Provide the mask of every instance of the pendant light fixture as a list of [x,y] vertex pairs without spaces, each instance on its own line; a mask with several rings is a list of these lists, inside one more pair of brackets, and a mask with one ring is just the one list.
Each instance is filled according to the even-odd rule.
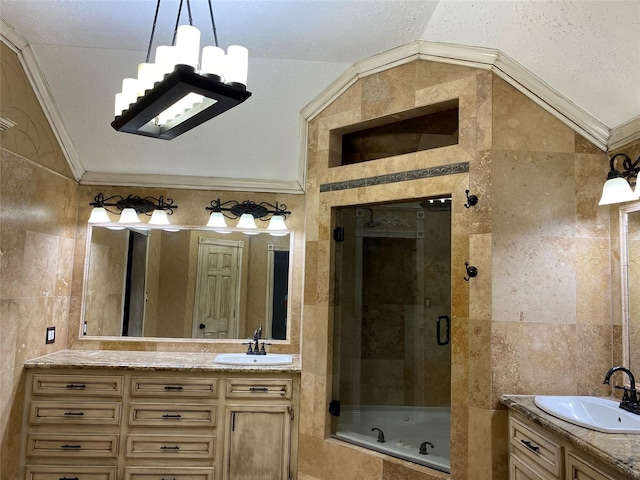
[[252,93],[246,90],[248,63],[248,52],[246,48],[238,45],[229,46],[226,53],[219,47],[211,0],[208,4],[215,45],[204,47],[200,57],[200,31],[193,25],[190,0],[186,0],[190,24],[178,26],[184,0],[180,0],[172,44],[157,46],[154,63],[149,62],[161,0],[158,0],[145,63],[139,64],[137,78],[124,78],[121,91],[115,97],[115,118],[111,125],[117,131],[169,140],[244,102]]

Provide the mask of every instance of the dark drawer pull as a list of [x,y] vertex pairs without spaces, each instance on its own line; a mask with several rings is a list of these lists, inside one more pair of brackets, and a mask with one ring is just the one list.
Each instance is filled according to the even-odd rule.
[[266,387],[250,387],[249,391],[250,390],[252,392],[268,392],[268,388]]
[[181,386],[165,386],[164,389],[168,391],[179,391],[183,390],[183,387]]
[[181,448],[178,446],[163,446],[162,445],[161,450],[178,450]]
[[82,416],[85,414],[82,412],[65,412],[64,415],[67,416]]
[[81,445],[62,445],[61,448],[66,449],[81,449]]
[[531,450],[537,453],[538,451],[539,453],[539,447],[531,443],[531,441],[525,440],[521,440],[522,443]]
[[181,418],[181,415],[179,414],[165,414],[161,417],[166,418]]
[[66,388],[73,389],[83,389],[87,388],[85,384],[68,384],[67,383]]
[[69,478],[71,477],[62,477],[58,479],[61,480],[79,480],[79,478],[77,477]]

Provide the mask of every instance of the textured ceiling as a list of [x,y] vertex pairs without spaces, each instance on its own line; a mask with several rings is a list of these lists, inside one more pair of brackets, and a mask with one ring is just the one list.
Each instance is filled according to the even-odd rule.
[[[145,60],[156,0],[1,0],[0,17],[27,41],[48,87],[77,159],[76,171],[79,177],[110,175],[122,182],[122,174],[166,175],[165,184],[198,184],[184,180],[184,176],[208,178],[203,184],[215,185],[215,178],[236,179],[241,188],[244,181],[297,185],[301,178],[301,110],[355,62],[418,39],[500,49],[569,100],[611,129],[640,116],[640,1],[465,1],[377,0],[212,0],[220,46],[239,44],[248,47],[250,55],[248,89],[254,94],[244,104],[169,142],[119,133],[109,127],[113,117],[113,98],[123,78],[135,75],[137,64]],[[171,41],[178,0],[162,0],[154,46]],[[190,0],[194,22],[202,31],[203,44],[214,43],[205,0]]]

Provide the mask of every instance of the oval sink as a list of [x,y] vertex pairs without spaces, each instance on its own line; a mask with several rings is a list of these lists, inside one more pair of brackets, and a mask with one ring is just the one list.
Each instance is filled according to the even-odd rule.
[[287,354],[247,355],[249,354],[235,353],[230,354],[220,354],[215,358],[214,363],[233,365],[286,365],[292,363],[292,356]]
[[640,415],[636,415],[619,408],[619,402],[614,400],[604,398],[587,396],[535,396],[534,403],[542,410],[556,417],[573,424],[604,433],[623,433],[640,434]]

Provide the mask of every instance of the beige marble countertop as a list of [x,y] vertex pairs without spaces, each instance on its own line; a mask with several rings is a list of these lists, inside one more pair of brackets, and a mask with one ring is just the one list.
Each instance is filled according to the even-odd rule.
[[25,368],[90,368],[160,371],[234,372],[297,373],[301,371],[300,355],[292,355],[293,359],[292,364],[286,365],[259,366],[245,365],[227,365],[214,363],[217,353],[173,352],[127,351],[92,350],[63,350],[58,352],[28,360],[25,364]]
[[534,402],[534,396],[528,395],[502,395],[501,402],[508,408],[518,412],[545,429],[568,441],[573,446],[614,469],[624,475],[626,478],[640,480],[640,435],[634,434],[611,434],[599,432],[571,424],[546,413],[537,407]]

